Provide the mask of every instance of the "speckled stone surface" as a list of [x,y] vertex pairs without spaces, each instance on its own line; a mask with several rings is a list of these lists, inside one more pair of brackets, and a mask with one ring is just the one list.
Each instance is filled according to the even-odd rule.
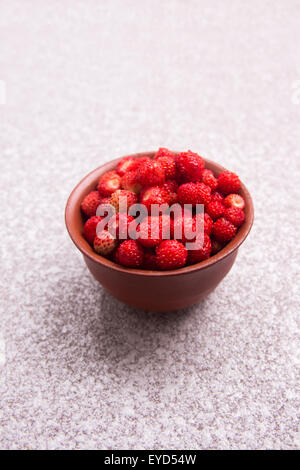
[[[2,0],[0,4],[0,79],[6,86],[6,104],[0,105],[1,274],[0,283],[0,447],[6,449],[167,449],[299,449],[300,437],[298,428],[299,392],[299,216],[300,108],[299,1],[172,1],[148,0],[142,1],[29,1]],[[250,236],[241,248],[234,268],[214,293],[195,307],[167,314],[147,313],[130,309],[111,297],[92,279],[64,227],[64,207],[69,193],[82,176],[106,160],[132,152],[154,149],[162,145],[177,149],[191,148],[239,173],[253,195],[257,218]]]

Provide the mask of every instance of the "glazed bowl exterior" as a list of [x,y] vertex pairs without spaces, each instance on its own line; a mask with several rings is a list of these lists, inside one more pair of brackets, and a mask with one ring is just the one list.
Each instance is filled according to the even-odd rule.
[[[207,260],[193,265],[170,271],[155,271],[127,268],[119,265],[97,254],[85,239],[83,235],[83,228],[84,222],[80,208],[81,201],[90,191],[94,190],[101,175],[106,172],[115,168],[122,157],[102,165],[84,177],[71,193],[66,206],[65,219],[68,232],[75,245],[82,252],[84,260],[89,270],[96,280],[112,295],[121,301],[137,309],[160,312],[176,310],[193,305],[213,291],[230,270],[236,258],[239,246],[243,243],[249,233],[253,223],[254,211],[251,196],[243,183],[240,192],[246,203],[245,211],[246,221],[238,231],[234,239],[227,244],[222,250]],[[225,169],[218,164],[205,159],[206,168],[210,169],[217,175]],[[144,152],[130,155],[134,157],[148,156],[152,157],[155,152]]]

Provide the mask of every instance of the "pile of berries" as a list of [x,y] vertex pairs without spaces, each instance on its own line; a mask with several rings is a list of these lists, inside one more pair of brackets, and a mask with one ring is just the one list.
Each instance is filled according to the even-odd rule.
[[[109,171],[101,176],[96,189],[88,194],[81,203],[81,209],[85,217],[84,236],[97,253],[127,267],[155,270],[169,270],[200,262],[220,251],[224,245],[234,238],[239,228],[245,221],[244,209],[245,205],[243,197],[238,192],[242,184],[237,175],[229,171],[224,171],[217,177],[210,170],[205,168],[204,159],[196,153],[189,151],[177,154],[165,148],[160,148],[152,159],[148,156],[136,158],[130,156],[122,159],[117,165],[115,170]],[[190,238],[187,239],[186,229],[198,226],[202,229],[201,245],[196,243],[193,249],[187,249]],[[130,207],[138,203],[147,208],[148,214],[144,219],[137,222],[136,216],[130,215]],[[157,215],[151,215],[151,207],[155,204],[165,208]],[[204,213],[194,213],[197,204],[204,204]],[[99,207],[113,208],[113,212],[108,211],[99,215]],[[174,204],[179,205],[180,213],[167,210]],[[99,230],[100,223],[106,217],[110,222]],[[135,229],[136,237],[130,236],[131,228]],[[187,203],[192,210],[188,211],[183,209]],[[175,237],[179,226],[181,237]],[[111,227],[115,228],[113,233]]]

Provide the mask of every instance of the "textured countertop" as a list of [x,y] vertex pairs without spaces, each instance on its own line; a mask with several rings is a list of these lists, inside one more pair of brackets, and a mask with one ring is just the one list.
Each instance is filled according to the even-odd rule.
[[[299,233],[300,102],[300,1],[173,1],[147,0],[77,1],[2,1],[0,5],[0,183],[2,214],[1,230],[0,329],[0,447],[6,449],[153,449],[256,449],[299,449],[300,440],[297,415],[299,408]],[[108,295],[89,274],[81,256],[68,237],[64,224],[64,207],[70,191],[83,176],[103,162],[131,152],[155,149],[159,146],[196,151],[238,173],[251,192],[255,206],[255,224],[230,273],[213,294],[192,308],[167,314],[147,313],[129,308]]]

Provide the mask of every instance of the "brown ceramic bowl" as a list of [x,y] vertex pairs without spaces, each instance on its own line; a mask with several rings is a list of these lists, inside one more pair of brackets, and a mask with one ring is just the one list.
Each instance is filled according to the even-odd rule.
[[[94,190],[101,174],[115,168],[122,157],[113,160],[97,168],[82,179],[72,192],[67,202],[65,215],[66,225],[70,236],[76,246],[82,253],[88,268],[97,281],[112,295],[121,301],[135,308],[151,311],[164,312],[184,308],[192,305],[212,292],[229,271],[234,263],[239,247],[244,241],[249,233],[253,222],[254,212],[251,196],[243,183],[240,193],[245,200],[246,205],[245,210],[246,220],[234,239],[230,242],[219,252],[210,258],[197,264],[170,271],[155,271],[127,268],[119,265],[95,253],[83,235],[83,219],[80,208],[81,201],[90,191]],[[217,175],[225,169],[221,165],[205,159],[207,168],[213,171]],[[152,157],[155,152],[145,152],[131,155],[137,157],[147,155]]]

